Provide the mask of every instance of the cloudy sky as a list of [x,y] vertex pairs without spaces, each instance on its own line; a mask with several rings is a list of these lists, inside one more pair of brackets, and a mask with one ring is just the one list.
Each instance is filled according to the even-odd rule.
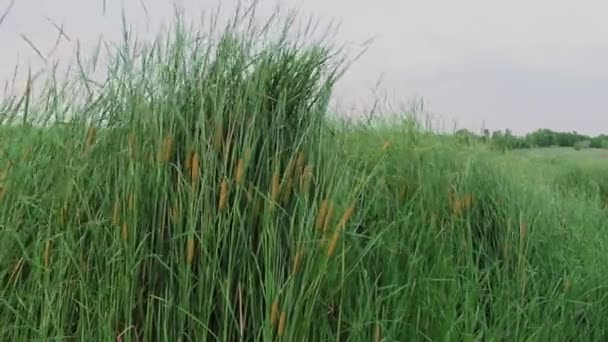
[[[269,16],[278,4],[284,10],[294,8],[303,16],[312,16],[324,23],[339,21],[340,27],[332,41],[358,49],[361,44],[373,38],[364,55],[354,63],[339,84],[336,93],[336,103],[346,112],[386,93],[392,105],[406,104],[415,97],[425,98],[425,108],[441,118],[446,126],[456,125],[479,131],[482,125],[492,130],[510,128],[517,133],[523,133],[542,127],[591,134],[608,133],[608,1],[519,0],[503,1],[464,0],[460,1],[407,0],[260,0],[259,16]],[[170,23],[173,17],[172,4],[176,2],[185,9],[186,16],[192,19],[200,17],[202,11],[212,11],[220,5],[228,17],[237,0],[210,1],[180,0],[105,0],[96,0],[16,0],[0,26],[0,82],[11,78],[15,65],[41,67],[44,63],[26,41],[24,36],[49,58],[61,60],[71,56],[77,40],[84,48],[95,46],[100,37],[107,41],[119,40],[121,29],[121,7],[125,9],[129,24],[142,36],[154,37],[163,23]],[[57,31],[53,25],[62,26],[69,39],[64,41],[50,54],[57,38]],[[10,6],[11,0],[0,0],[0,15]]]

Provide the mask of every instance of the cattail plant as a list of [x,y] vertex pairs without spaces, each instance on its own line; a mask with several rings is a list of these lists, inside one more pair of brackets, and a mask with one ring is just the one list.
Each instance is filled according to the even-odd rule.
[[352,216],[354,212],[354,205],[351,205],[346,209],[341,218],[338,225],[338,230],[344,230],[346,226],[346,225]]
[[326,199],[324,200],[323,200],[318,211],[317,217],[315,222],[315,226],[317,230],[322,231],[325,223],[325,219],[328,211],[328,200]]
[[282,311],[280,316],[277,331],[277,335],[280,339],[284,335],[286,326],[286,312],[284,311]]
[[340,238],[340,233],[342,233],[338,230],[336,231],[335,231],[329,244],[328,247],[327,251],[327,255],[328,257],[332,257],[336,249]]
[[49,268],[51,259],[51,241],[49,240],[47,240],[45,244],[44,257],[44,266],[47,270]]
[[112,223],[117,226],[120,224],[120,203],[117,199],[114,204],[113,209]]
[[134,160],[135,160],[137,156],[136,151],[136,136],[135,132],[131,132],[129,135],[128,140],[129,154],[131,159]]
[[237,185],[242,185],[244,180],[245,170],[245,163],[242,157],[237,162],[236,168],[235,171],[235,181]]
[[226,179],[223,179],[220,186],[220,191],[218,207],[220,211],[222,211],[226,209],[228,200],[228,183]]
[[271,185],[271,200],[273,203],[277,203],[280,193],[280,175],[278,171],[275,171],[272,176]]
[[279,317],[279,311],[278,300],[275,300],[272,305],[271,309],[270,322],[271,327],[276,327]]
[[93,126],[90,126],[87,132],[86,142],[85,145],[85,151],[87,151],[91,148],[95,141],[97,133],[96,127],[92,125]]
[[190,237],[187,241],[186,250],[186,261],[188,265],[191,265],[193,261],[195,253],[196,246],[196,242],[194,238]]
[[323,230],[322,228],[323,233],[327,232],[332,220],[334,212],[334,205],[331,203],[329,203],[329,206],[327,212],[325,216],[325,219],[323,223]]
[[293,261],[293,265],[292,272],[294,275],[297,274],[300,268],[304,254],[304,250],[301,248],[299,248],[294,257]]
[[374,333],[373,342],[380,342],[381,340],[381,325],[378,323],[376,323],[374,329]]
[[161,149],[160,149],[158,157],[158,161],[161,163],[166,163],[170,161],[172,156],[173,150],[174,141],[172,135],[169,135],[164,138]]
[[223,128],[223,124],[220,122],[216,128],[215,130],[214,141],[214,146],[215,150],[219,153],[221,151],[223,144],[223,135],[224,133]]
[[125,241],[127,240],[128,236],[128,226],[126,222],[125,221],[122,225],[121,234],[122,239]]
[[198,184],[199,172],[200,165],[199,164],[199,157],[198,153],[194,153],[192,157],[191,162],[190,177],[192,186],[194,187]]
[[308,194],[310,188],[310,184],[313,172],[313,169],[311,165],[307,165],[304,169],[302,173],[302,177],[300,181],[300,189],[303,194]]
[[296,183],[299,182],[300,178],[303,173],[306,161],[306,156],[304,152],[300,151],[298,154],[297,160],[296,161],[296,165],[294,173],[294,180]]

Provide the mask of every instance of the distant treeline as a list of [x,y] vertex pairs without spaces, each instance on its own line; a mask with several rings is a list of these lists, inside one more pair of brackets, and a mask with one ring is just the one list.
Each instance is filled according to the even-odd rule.
[[608,148],[608,135],[591,136],[579,134],[576,132],[556,132],[549,129],[539,129],[523,136],[514,135],[508,128],[504,131],[499,130],[491,133],[487,130],[483,130],[482,134],[476,134],[465,129],[461,129],[455,133],[460,138],[466,141],[475,140],[491,144],[500,149],[521,149],[537,147],[549,147],[553,146],[566,147],[572,147],[577,149],[584,148]]

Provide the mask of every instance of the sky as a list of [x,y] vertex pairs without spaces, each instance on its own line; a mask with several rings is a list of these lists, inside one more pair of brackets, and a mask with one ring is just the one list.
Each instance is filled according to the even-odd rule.
[[[463,0],[459,1],[411,0],[259,0],[258,14],[261,21],[277,10],[295,9],[300,17],[312,16],[323,24],[334,22],[341,24],[331,39],[334,44],[347,46],[353,55],[365,49],[364,54],[353,63],[337,85],[334,98],[337,110],[345,113],[364,112],[375,99],[382,99],[394,109],[417,98],[424,99],[425,109],[446,126],[471,129],[478,132],[483,128],[494,130],[509,128],[515,133],[522,134],[541,128],[592,134],[608,133],[608,1],[519,0],[499,1]],[[120,40],[122,24],[121,9],[125,11],[128,22],[140,37],[153,39],[162,27],[173,19],[173,2],[181,6],[187,19],[196,20],[205,11],[212,11],[221,6],[220,16],[230,17],[237,0],[122,0],[16,0],[0,26],[0,82],[11,80],[15,66],[38,68],[46,66],[24,37],[50,60],[67,61],[73,56],[77,42],[86,49],[94,47],[100,38],[109,42]],[[65,39],[53,50],[58,34],[56,27],[62,27],[70,40]],[[0,0],[0,17],[12,1]]]

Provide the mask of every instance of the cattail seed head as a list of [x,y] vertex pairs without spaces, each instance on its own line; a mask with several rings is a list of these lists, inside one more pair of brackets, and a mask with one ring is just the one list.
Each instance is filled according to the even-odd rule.
[[129,152],[131,159],[135,159],[136,157],[136,137],[135,132],[131,132],[129,135],[128,142],[129,148]]
[[90,147],[94,144],[96,137],[96,135],[97,131],[95,126],[90,126],[87,132],[86,145],[86,149],[90,149]]
[[328,210],[328,202],[325,198],[325,200],[323,200],[320,206],[317,216],[315,224],[316,229],[320,231],[324,228],[325,218],[327,214]]
[[196,240],[195,242],[194,238],[190,238],[187,240],[186,253],[186,260],[187,264],[191,265],[194,258],[196,246]]
[[307,165],[304,169],[303,172],[302,177],[300,181],[300,188],[302,192],[302,193],[306,194],[309,192],[311,179],[312,177],[313,169],[311,165]]
[[272,177],[271,186],[271,200],[276,203],[278,201],[280,193],[280,175],[278,171],[275,171],[275,172]]
[[304,254],[304,250],[300,248],[294,257],[293,264],[293,274],[297,274],[300,268]]
[[61,222],[62,224],[66,224],[67,223],[68,215],[68,206],[67,202],[66,202],[61,209]]
[[50,265],[51,257],[51,241],[49,240],[47,240],[45,244],[44,259],[44,267],[48,269]]
[[242,185],[244,179],[245,171],[245,164],[243,159],[242,158],[238,160],[235,172],[235,178],[236,184],[241,185]]
[[277,331],[278,338],[283,336],[285,332],[286,322],[286,313],[287,312],[283,311],[280,316]]
[[169,135],[164,138],[162,148],[159,154],[158,159],[160,163],[165,163],[170,161],[172,156],[173,148],[174,141],[172,136],[170,135]]
[[114,204],[113,210],[112,223],[115,225],[119,225],[120,223],[120,203],[117,199]]
[[223,133],[224,135],[223,128],[223,124],[220,123],[216,128],[215,132],[214,141],[214,147],[216,151],[216,152],[220,152],[223,144]]
[[198,153],[194,153],[192,157],[191,164],[191,173],[190,171],[191,182],[193,186],[196,186],[198,181],[199,175],[199,166],[200,168],[199,161],[199,157]]
[[129,195],[129,209],[132,210],[134,209],[135,205],[135,195],[132,191]]
[[563,287],[563,293],[565,294],[569,292],[572,286],[572,281],[570,277],[566,277],[564,280]]
[[380,342],[381,340],[381,327],[379,323],[376,323],[374,331],[374,337],[373,341],[376,342]]
[[220,191],[219,202],[218,206],[220,211],[222,211],[226,209],[228,200],[228,183],[226,179],[224,179],[221,184],[220,187]]
[[174,205],[171,210],[171,218],[174,224],[175,224],[178,222],[179,214],[179,207],[176,205]]
[[272,305],[271,309],[271,313],[270,320],[271,327],[275,327],[277,325],[279,317],[279,310],[278,301],[275,300]]
[[351,206],[347,208],[340,220],[339,223],[338,228],[339,230],[343,230],[348,222],[352,216],[354,212],[354,205],[351,205]]
[[328,246],[327,255],[328,257],[332,257],[337,247],[340,237],[340,231],[336,231],[333,235]]
[[124,222],[122,226],[121,235],[122,239],[125,241],[127,240],[128,236],[128,226],[126,222]]
[[296,175],[298,175],[302,173],[306,162],[306,156],[304,152],[302,151],[300,151],[297,158],[296,165]]

